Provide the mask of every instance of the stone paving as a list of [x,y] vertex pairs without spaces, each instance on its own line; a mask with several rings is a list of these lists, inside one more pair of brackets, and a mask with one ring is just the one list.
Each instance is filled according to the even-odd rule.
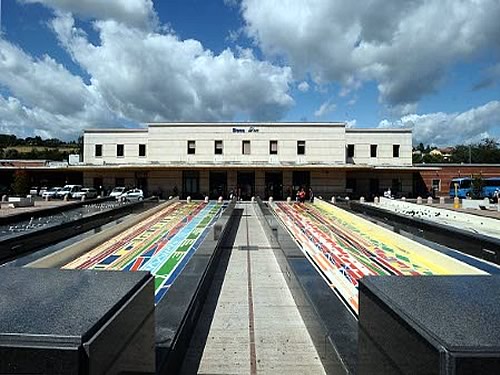
[[325,374],[324,370],[320,359],[294,301],[269,243],[255,213],[255,204],[238,204],[237,208],[244,210],[222,284],[222,288],[216,302],[216,310],[207,335],[204,350],[198,342],[198,349],[203,351],[200,364],[197,373],[202,374],[262,374],[267,373],[306,374]]

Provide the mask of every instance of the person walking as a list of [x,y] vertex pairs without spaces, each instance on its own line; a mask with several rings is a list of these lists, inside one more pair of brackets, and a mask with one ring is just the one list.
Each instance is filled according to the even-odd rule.
[[314,203],[314,194],[312,188],[309,188],[309,201],[310,203]]

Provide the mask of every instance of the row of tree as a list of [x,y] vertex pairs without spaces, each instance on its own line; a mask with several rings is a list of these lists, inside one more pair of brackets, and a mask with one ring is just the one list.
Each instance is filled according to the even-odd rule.
[[438,153],[432,153],[433,150],[438,149],[435,147],[425,146],[421,143],[416,147],[414,148],[413,159],[413,163],[475,163],[480,164],[485,163],[500,164],[500,143],[494,139],[487,138],[478,143],[468,145],[462,144],[451,148],[449,156]]
[[68,155],[71,153],[79,153],[79,150],[75,147],[75,152],[62,151],[57,148],[46,148],[42,150],[34,148],[29,151],[25,152],[21,152],[14,148],[10,148],[5,150],[0,148],[0,159],[5,159],[38,160],[65,161],[68,160]]
[[[66,142],[56,138],[43,139],[39,136],[23,138],[19,138],[14,135],[4,134],[0,134],[0,159],[21,159],[62,161],[67,160],[70,153],[81,153],[83,146],[83,137],[80,137],[75,141]],[[29,150],[27,151],[20,150],[21,147]]]
[[68,142],[63,141],[57,138],[43,139],[39,136],[23,138],[18,138],[17,136],[9,134],[0,134],[0,148],[4,148],[24,146],[41,147],[55,148],[56,147],[68,147],[77,146],[80,140],[75,140]]

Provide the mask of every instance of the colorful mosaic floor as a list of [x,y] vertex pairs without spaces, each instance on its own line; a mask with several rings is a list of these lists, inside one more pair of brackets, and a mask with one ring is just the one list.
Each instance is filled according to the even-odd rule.
[[321,273],[332,288],[337,291],[354,313],[358,314],[358,279],[370,275],[397,275],[404,276],[460,274],[480,274],[484,272],[429,248],[332,205],[317,199],[314,204],[291,204],[280,202],[273,205],[275,212],[312,262]]
[[209,203],[183,203],[177,202],[170,205],[104,243],[63,267],[70,269],[89,269],[134,271],[139,270],[150,271],[155,277],[155,303],[157,304],[166,293],[205,238],[210,228],[215,222],[226,206],[225,204]]

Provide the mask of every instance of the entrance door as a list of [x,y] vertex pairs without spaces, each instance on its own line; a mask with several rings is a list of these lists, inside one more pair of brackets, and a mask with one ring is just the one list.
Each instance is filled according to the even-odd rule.
[[202,198],[200,192],[200,182],[199,171],[183,171],[183,181],[182,198],[186,198],[189,196],[194,199],[198,199]]
[[294,171],[292,177],[293,190],[293,194],[294,198],[296,194],[301,188],[304,188],[307,193],[309,186],[310,188],[310,172],[308,171]]
[[103,178],[101,177],[94,177],[93,180],[93,186],[97,191],[99,196],[100,194],[100,197],[103,193],[104,186],[103,185]]
[[370,181],[370,195],[375,195],[373,196],[379,195],[379,179],[377,178],[371,178]]
[[265,198],[267,199],[271,196],[276,200],[283,200],[283,172],[265,172]]
[[255,172],[237,172],[237,182],[238,188],[237,194],[241,200],[250,200],[253,195],[254,197],[255,185]]
[[136,186],[137,188],[142,190],[144,194],[144,196],[148,196],[148,181],[147,177],[140,177],[136,178]]
[[210,172],[209,177],[209,190],[210,188],[209,195],[210,199],[218,199],[220,196],[227,197],[227,172],[223,171],[224,172]]

